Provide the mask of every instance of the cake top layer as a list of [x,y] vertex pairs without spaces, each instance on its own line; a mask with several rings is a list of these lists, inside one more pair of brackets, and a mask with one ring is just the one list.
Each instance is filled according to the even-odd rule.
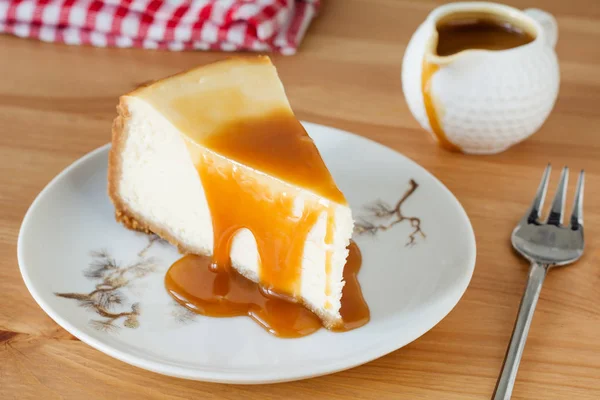
[[163,115],[192,141],[223,156],[294,185],[304,188],[337,203],[346,204],[345,198],[335,184],[315,145],[293,113],[275,68],[268,57],[252,57],[231,59],[190,70],[153,83],[138,89],[128,95],[142,99]]

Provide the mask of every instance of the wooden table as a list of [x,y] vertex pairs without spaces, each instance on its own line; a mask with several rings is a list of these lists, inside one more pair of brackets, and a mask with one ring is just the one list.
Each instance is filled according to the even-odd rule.
[[302,119],[334,126],[361,134],[406,154],[439,177],[462,202],[473,222],[478,244],[478,259],[472,283],[460,303],[441,323],[414,343],[364,366],[325,377],[292,383],[262,386],[232,386],[189,381],[165,377],[124,364],[78,341],[47,317],[27,292],[19,273],[16,255],[16,242],[21,220],[35,196],[53,176],[82,155],[108,142],[118,96],[145,81],[225,57],[225,53],[175,53],[132,50],[100,49],[47,44],[9,37],[0,37],[0,399],[96,399],[105,398],[160,399],[213,398],[284,399],[311,396],[330,399],[402,398],[409,399],[489,399],[508,343],[526,277],[528,265],[513,253],[508,242],[510,231],[529,203],[546,162],[587,169],[585,217],[588,241],[585,258],[574,266],[549,273],[537,308],[513,398],[528,399],[600,399],[600,211],[597,206],[600,202],[600,8],[595,0],[507,1],[517,7],[537,6],[556,14],[560,28],[558,47],[562,79],[559,99],[548,121],[536,136],[500,155],[479,157],[451,154],[434,146],[409,113],[401,92],[400,69],[403,52],[412,32],[439,1],[365,0],[325,0],[322,15],[314,22],[298,56],[274,58],[294,109]]

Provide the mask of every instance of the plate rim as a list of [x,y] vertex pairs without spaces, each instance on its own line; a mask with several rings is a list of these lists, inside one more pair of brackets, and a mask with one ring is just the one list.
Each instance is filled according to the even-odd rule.
[[425,168],[398,151],[366,137],[345,130],[311,122],[301,121],[309,133],[313,129],[322,129],[345,135],[349,135],[360,141],[392,151],[409,163],[421,170],[449,195],[467,228],[469,247],[472,251],[465,266],[467,272],[461,281],[457,296],[451,300],[452,305],[428,328],[422,332],[411,335],[408,339],[383,341],[383,345],[372,347],[349,360],[338,360],[331,363],[317,365],[309,371],[285,368],[286,373],[282,374],[278,368],[268,373],[262,371],[256,375],[237,371],[217,371],[204,368],[193,368],[170,365],[119,350],[79,330],[44,301],[41,294],[36,291],[33,281],[27,271],[24,260],[23,236],[31,222],[33,211],[43,199],[48,191],[64,176],[100,153],[107,152],[111,146],[110,142],[87,153],[66,167],[45,185],[35,198],[27,210],[20,226],[17,244],[17,257],[20,273],[28,290],[36,302],[55,322],[74,336],[91,347],[127,364],[167,376],[209,382],[233,384],[268,384],[301,380],[331,374],[356,367],[382,357],[411,343],[432,329],[451,312],[462,298],[472,279],[476,263],[477,253],[476,239],[471,221],[463,206],[453,193],[434,175]]

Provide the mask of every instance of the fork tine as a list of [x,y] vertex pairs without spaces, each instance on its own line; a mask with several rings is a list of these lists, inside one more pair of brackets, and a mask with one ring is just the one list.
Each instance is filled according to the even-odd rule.
[[542,208],[547,190],[548,183],[551,170],[551,164],[548,164],[545,170],[537,191],[533,202],[527,215],[527,218],[530,223],[538,219],[540,214],[540,209]]
[[581,170],[578,181],[577,186],[570,223],[573,229],[577,229],[578,227],[583,225],[583,198],[585,175],[584,170]]
[[560,179],[556,193],[552,203],[550,213],[548,218],[547,223],[551,225],[560,226],[562,222],[562,217],[564,210],[566,191],[568,180],[568,173],[569,171],[567,166],[565,166],[562,171]]

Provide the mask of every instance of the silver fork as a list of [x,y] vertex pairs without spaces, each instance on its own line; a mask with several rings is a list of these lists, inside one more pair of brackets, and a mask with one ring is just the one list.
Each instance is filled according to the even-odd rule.
[[582,256],[584,247],[583,210],[584,171],[580,171],[572,213],[569,222],[566,226],[562,224],[568,176],[568,168],[564,166],[548,218],[545,222],[540,221],[540,213],[546,193],[551,168],[549,164],[545,171],[533,202],[530,208],[513,231],[511,239],[513,246],[520,254],[531,262],[527,285],[522,298],[511,339],[494,393],[493,400],[510,400],[519,365],[534,312],[546,274],[551,267],[565,265],[575,262]]

